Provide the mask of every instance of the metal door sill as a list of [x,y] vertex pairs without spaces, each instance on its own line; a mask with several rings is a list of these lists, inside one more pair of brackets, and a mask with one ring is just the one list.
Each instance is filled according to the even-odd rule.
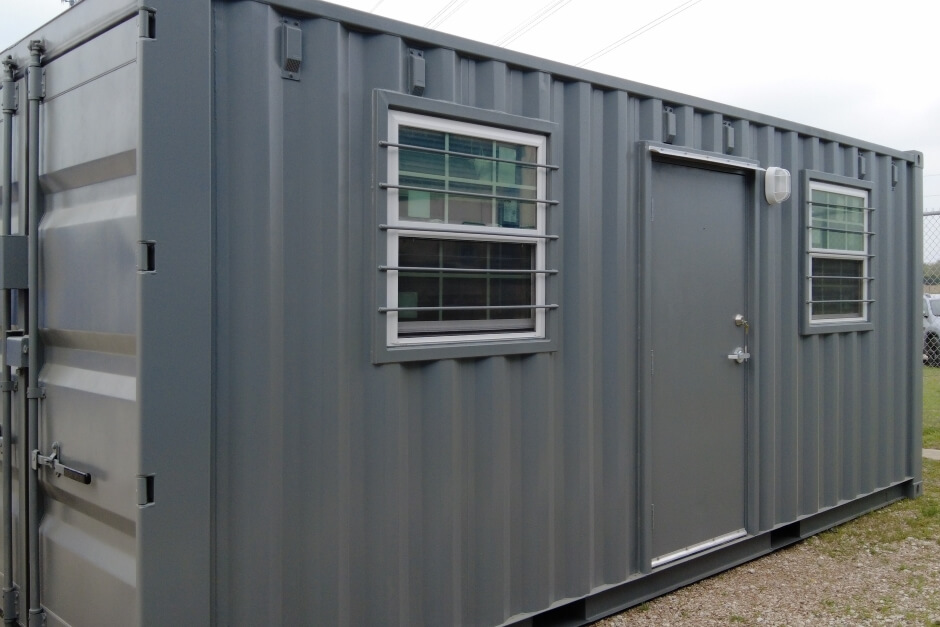
[[747,535],[746,529],[740,529],[733,532],[728,533],[710,540],[681,549],[654,559],[651,564],[652,568],[656,568],[683,558],[727,543]]

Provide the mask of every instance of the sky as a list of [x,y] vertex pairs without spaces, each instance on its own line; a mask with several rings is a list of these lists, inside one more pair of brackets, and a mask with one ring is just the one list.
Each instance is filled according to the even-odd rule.
[[[940,4],[932,0],[515,0],[342,0],[339,4],[388,17],[574,65],[589,59],[588,69],[764,113],[902,150],[919,150],[925,154],[924,211],[940,211],[940,80],[935,80],[939,52],[935,42],[936,25],[940,20]],[[59,0],[1,0],[0,49],[5,48],[69,7]]]

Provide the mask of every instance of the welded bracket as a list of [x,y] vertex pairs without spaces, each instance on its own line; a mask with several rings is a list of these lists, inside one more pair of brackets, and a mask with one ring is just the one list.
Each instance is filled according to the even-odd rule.
[[282,78],[295,81],[300,81],[299,74],[303,59],[303,33],[298,21],[284,19],[278,27],[278,36],[280,47],[278,60]]
[[27,623],[27,627],[46,627],[46,612],[40,608],[38,609],[30,609],[28,613]]
[[156,17],[154,8],[143,7],[139,10],[138,17],[138,36],[142,39],[156,39]]
[[65,477],[86,485],[91,484],[91,476],[90,474],[65,465],[60,462],[60,451],[61,447],[59,443],[55,442],[52,446],[52,452],[50,456],[42,455],[39,450],[32,451],[32,469],[38,471],[41,466],[50,467],[57,477]]
[[10,620],[15,621],[18,617],[19,593],[19,588],[13,586],[3,589],[2,607],[3,611],[3,616],[5,620]]
[[18,102],[19,86],[11,82],[6,84],[11,85],[10,89],[5,87],[0,94],[0,103],[3,112],[15,113],[18,109]]
[[42,101],[45,97],[46,84],[45,77],[45,69],[40,66],[40,58],[45,49],[45,43],[41,40],[32,40],[29,45],[29,49],[31,54],[31,61],[27,68],[27,100],[31,100]]
[[24,235],[0,235],[0,290],[28,289],[28,266],[27,262],[28,252],[28,237]]

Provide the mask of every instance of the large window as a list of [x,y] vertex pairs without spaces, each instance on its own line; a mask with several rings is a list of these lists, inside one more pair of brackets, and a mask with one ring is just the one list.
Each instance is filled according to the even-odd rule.
[[808,317],[812,326],[820,326],[869,321],[870,298],[869,282],[871,221],[867,190],[810,180],[808,188],[807,219],[808,256],[807,299]]
[[387,192],[388,216],[386,282],[387,345],[499,341],[509,339],[545,337],[545,311],[552,306],[545,303],[545,167],[546,137],[403,112],[389,112]]

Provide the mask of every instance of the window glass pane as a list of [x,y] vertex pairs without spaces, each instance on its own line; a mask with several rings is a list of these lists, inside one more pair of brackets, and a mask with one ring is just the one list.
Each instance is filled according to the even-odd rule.
[[866,215],[864,198],[825,190],[813,189],[811,197],[811,246],[820,249],[843,250],[857,252],[866,252]]
[[[437,149],[447,153],[431,153],[403,148],[399,148],[399,185],[406,187],[399,192],[399,217],[407,220],[428,221],[452,224],[535,229],[537,225],[536,202],[530,202],[538,198],[538,169],[527,164],[537,164],[537,147],[437,131],[401,126],[399,130],[399,144]],[[442,190],[439,195],[431,190]]]
[[[488,332],[494,330],[530,330],[534,328],[534,310],[527,307],[535,303],[534,275],[529,272],[511,273],[494,273],[487,270],[533,270],[535,244],[412,237],[400,237],[399,242],[400,266],[428,268],[432,271],[399,271],[399,307],[480,307],[480,309],[438,310],[400,313],[400,333],[404,335],[463,332],[467,333]],[[485,309],[493,306],[522,306],[522,309]],[[465,272],[448,272],[448,269],[459,269]]]
[[844,259],[812,258],[812,288],[811,293],[813,318],[857,318],[863,316],[864,284],[863,278],[864,262],[860,260]]

